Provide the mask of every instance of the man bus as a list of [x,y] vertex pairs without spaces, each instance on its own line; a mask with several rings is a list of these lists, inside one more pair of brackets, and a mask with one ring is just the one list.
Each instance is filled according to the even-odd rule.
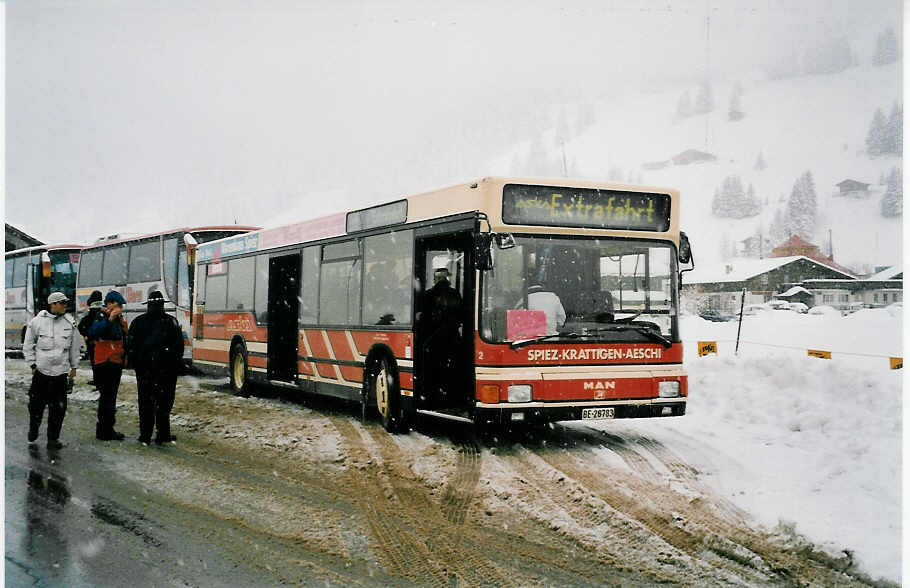
[[88,312],[88,298],[93,290],[101,290],[103,298],[113,289],[126,299],[125,316],[128,322],[146,310],[143,303],[151,292],[161,292],[165,298],[165,310],[177,318],[185,335],[185,357],[188,361],[191,356],[188,334],[190,330],[190,306],[193,285],[190,272],[193,252],[198,244],[254,230],[259,227],[231,225],[179,228],[157,233],[135,236],[112,235],[84,248],[79,269],[76,293],[76,307],[80,315]]
[[67,304],[67,312],[74,316],[74,305],[76,277],[80,259],[81,245],[66,244],[62,245],[42,245],[6,252],[5,265],[5,342],[7,350],[21,350],[26,328],[29,321],[42,310],[48,309],[47,297],[53,292],[62,292],[69,300]]
[[[364,409],[376,407],[387,430],[402,431],[417,415],[428,414],[477,423],[494,423],[684,415],[688,391],[679,326],[680,266],[691,263],[687,238],[679,229],[679,193],[674,190],[625,186],[583,181],[487,178],[371,207],[207,243],[199,247],[196,268],[194,366],[229,374],[234,392],[246,395],[251,379],[359,401]],[[444,279],[447,303],[430,291]],[[548,292],[548,306],[528,299],[541,290]],[[557,297],[564,313],[547,316]]]

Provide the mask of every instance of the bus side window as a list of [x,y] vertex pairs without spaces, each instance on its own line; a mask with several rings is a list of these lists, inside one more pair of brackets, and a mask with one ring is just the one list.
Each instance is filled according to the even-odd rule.
[[187,253],[185,249],[180,249],[177,261],[177,304],[182,307],[189,307],[191,303],[190,299],[189,268],[187,264]]
[[319,292],[321,249],[318,245],[304,248],[302,256],[301,293],[300,314],[299,318],[300,324],[318,324]]
[[[163,248],[164,284],[168,299],[174,302],[178,301],[177,287],[178,257],[178,242],[176,237],[164,239]],[[184,257],[184,265],[186,263]]]
[[413,261],[413,231],[404,231],[364,238],[364,262],[365,274],[363,288],[363,320],[365,324],[386,325],[408,325],[411,321],[411,299],[413,291],[411,287],[411,278]]
[[269,258],[267,254],[261,254],[255,257],[255,281],[254,304],[254,312],[258,324],[263,325],[268,323],[268,296],[269,274]]
[[138,283],[156,281],[160,278],[160,241],[156,238],[155,240],[138,243],[130,246],[130,258],[128,275],[127,280],[130,283]]
[[227,262],[208,264],[208,273],[205,286],[206,306],[206,311],[221,311],[226,310],[227,296],[227,282],[228,278],[227,269]]
[[5,271],[6,276],[5,281],[5,287],[8,288],[12,287],[13,283],[13,276],[14,258],[10,258],[6,258]]
[[[206,301],[206,289],[208,265],[200,265],[198,266],[195,294],[195,304],[200,305],[205,305]],[[185,255],[185,251],[181,253]]]
[[125,245],[113,246],[104,250],[104,260],[102,266],[101,284],[106,285],[125,285],[127,282],[127,274],[129,254],[129,248]]
[[251,257],[235,259],[228,262],[228,275],[229,273],[226,310],[253,310],[255,269],[255,260]]

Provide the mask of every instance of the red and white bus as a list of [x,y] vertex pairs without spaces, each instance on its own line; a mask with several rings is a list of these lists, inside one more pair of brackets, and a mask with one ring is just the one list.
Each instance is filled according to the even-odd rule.
[[160,291],[165,296],[165,310],[177,317],[184,332],[186,346],[185,357],[191,358],[190,331],[190,305],[193,285],[191,273],[193,251],[201,243],[251,231],[259,227],[229,225],[179,228],[157,233],[134,236],[111,235],[83,248],[76,287],[76,310],[81,315],[88,311],[87,300],[93,290],[99,290],[103,296],[115,289],[126,299],[125,315],[128,322],[147,309],[142,304],[152,291]]
[[47,299],[51,292],[59,291],[65,294],[70,300],[67,311],[74,314],[75,285],[82,245],[67,244],[63,245],[42,245],[5,252],[5,344],[7,350],[21,350],[28,322],[40,311],[48,308]]
[[[673,190],[568,180],[485,178],[479,181],[406,197],[381,205],[206,243],[197,249],[193,359],[198,368],[228,373],[235,393],[245,394],[251,379],[346,398],[377,409],[387,429],[401,431],[418,415],[429,414],[480,423],[670,416],[685,414],[688,390],[678,321],[680,270],[692,261],[686,236],[679,229],[679,193]],[[435,277],[447,277],[450,291],[445,328],[436,320],[440,306],[431,293]]]

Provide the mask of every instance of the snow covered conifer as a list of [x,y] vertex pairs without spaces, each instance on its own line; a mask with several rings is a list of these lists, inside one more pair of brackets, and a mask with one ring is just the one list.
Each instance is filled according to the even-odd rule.
[[728,119],[732,121],[737,121],[742,119],[745,115],[742,110],[741,100],[742,92],[742,85],[737,81],[734,85],[731,96],[730,104],[728,112]]
[[895,102],[893,106],[885,127],[883,145],[885,153],[900,155],[902,154],[902,106]]
[[811,239],[815,233],[817,218],[817,198],[813,178],[811,172],[807,171],[795,181],[787,207],[787,215],[789,219],[789,228],[791,232],[807,240]]
[[893,29],[890,26],[877,37],[875,52],[873,56],[872,63],[877,66],[893,63],[898,60],[899,52],[898,40]]
[[869,156],[877,156],[885,153],[886,143],[885,145],[887,129],[887,122],[881,109],[877,108],[875,112],[866,137],[866,151]]
[[902,172],[900,167],[894,167],[889,174],[887,181],[887,189],[881,200],[881,214],[885,217],[893,217],[902,216]]
[[714,102],[712,89],[709,81],[706,80],[700,83],[694,106],[694,112],[697,114],[704,114],[713,111],[714,107]]

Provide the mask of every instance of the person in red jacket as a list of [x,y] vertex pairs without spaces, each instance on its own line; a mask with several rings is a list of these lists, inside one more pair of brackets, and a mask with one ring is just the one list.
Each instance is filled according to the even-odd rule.
[[105,298],[102,313],[89,329],[89,335],[95,342],[93,362],[95,384],[99,392],[96,432],[96,438],[100,440],[123,440],[125,436],[114,429],[117,397],[124,364],[124,341],[127,335],[128,325],[123,316],[124,297],[115,291],[110,291]]

